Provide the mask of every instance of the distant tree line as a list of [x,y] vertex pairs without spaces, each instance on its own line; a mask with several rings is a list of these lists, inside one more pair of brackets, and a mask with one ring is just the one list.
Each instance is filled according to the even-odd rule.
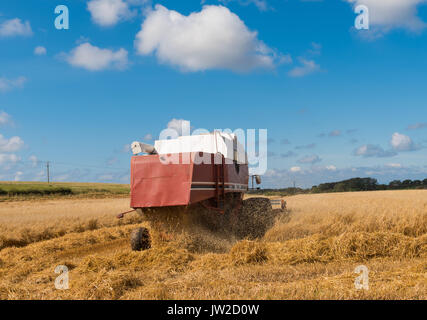
[[377,179],[369,178],[355,178],[346,180],[337,182],[320,184],[320,185],[311,187],[311,193],[338,192],[366,191],[383,190],[392,190],[415,189],[427,189],[427,179],[421,180],[403,180],[405,181],[395,180],[387,184],[379,184]]
[[266,189],[251,190],[247,193],[256,194],[260,194],[268,196],[285,196],[297,194],[312,193],[346,192],[366,191],[385,190],[423,189],[427,189],[427,179],[421,180],[396,180],[392,181],[388,184],[379,184],[376,178],[353,178],[351,179],[335,182],[320,184],[307,189],[298,188]]

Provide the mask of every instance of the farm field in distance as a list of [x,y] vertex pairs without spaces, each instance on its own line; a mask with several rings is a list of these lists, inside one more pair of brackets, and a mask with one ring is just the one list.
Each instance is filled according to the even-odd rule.
[[[184,231],[166,233],[151,229],[153,247],[147,251],[135,252],[130,250],[129,237],[131,230],[139,226],[151,227],[134,213],[130,213],[122,221],[115,218],[117,213],[129,210],[129,199],[122,195],[100,199],[86,198],[46,198],[23,201],[7,201],[0,204],[0,299],[420,299],[427,300],[427,190],[411,190],[297,195],[284,198],[287,202],[289,213],[280,217],[263,238],[256,241],[237,241],[227,235],[215,234],[189,223]],[[69,269],[69,290],[55,290],[54,281],[58,275],[54,271],[57,265],[66,265]],[[357,275],[354,271],[360,264],[369,268],[369,290],[356,290],[354,283]],[[84,188],[84,184],[63,184],[72,188]],[[99,189],[109,188],[100,183]]]
[[27,200],[31,199],[50,198],[61,198],[68,197],[91,198],[128,196],[130,191],[130,186],[126,184],[88,183],[55,182],[50,183],[44,182],[20,182],[0,181],[0,202],[5,201]]

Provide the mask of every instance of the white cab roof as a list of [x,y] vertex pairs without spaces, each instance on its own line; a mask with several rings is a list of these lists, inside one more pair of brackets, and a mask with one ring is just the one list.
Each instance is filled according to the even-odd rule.
[[234,160],[234,151],[236,151],[237,161],[239,163],[246,163],[246,155],[244,146],[238,142],[234,145],[235,134],[222,133],[222,132],[217,131],[212,133],[206,134],[187,136],[181,136],[176,139],[160,140],[155,141],[155,149],[159,155],[166,154],[189,153],[200,152],[216,154],[220,153],[227,159]]

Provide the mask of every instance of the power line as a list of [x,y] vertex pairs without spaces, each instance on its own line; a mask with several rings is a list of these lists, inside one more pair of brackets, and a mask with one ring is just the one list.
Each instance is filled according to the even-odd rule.
[[53,162],[53,164],[58,165],[72,166],[83,167],[95,168],[102,169],[120,170],[129,170],[129,168],[123,168],[104,166],[89,165],[83,164],[69,163],[59,162]]
[[51,161],[43,160],[32,161],[28,160],[21,160],[17,163],[29,163],[33,164],[46,166],[46,163],[49,162],[50,166],[55,165],[73,166],[78,167],[85,167],[102,169],[123,170],[129,170],[129,168],[119,167],[101,166],[85,164],[72,163],[62,162]]

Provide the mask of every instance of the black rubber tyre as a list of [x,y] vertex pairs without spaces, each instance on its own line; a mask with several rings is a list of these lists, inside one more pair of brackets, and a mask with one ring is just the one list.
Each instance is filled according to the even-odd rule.
[[141,227],[141,228],[134,229],[131,234],[131,247],[133,251],[139,251],[146,250],[150,248],[151,248],[151,240],[149,232],[150,231],[146,228]]

